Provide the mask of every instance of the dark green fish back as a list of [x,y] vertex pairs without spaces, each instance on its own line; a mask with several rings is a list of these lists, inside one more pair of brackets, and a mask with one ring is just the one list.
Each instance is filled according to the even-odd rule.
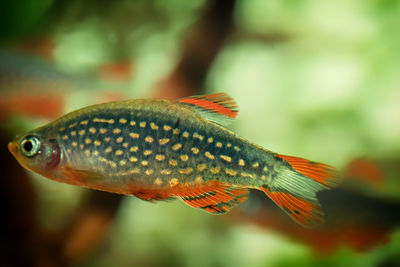
[[271,179],[273,174],[267,162],[259,159],[265,159],[266,151],[256,148],[227,130],[213,123],[207,122],[196,116],[192,116],[160,110],[149,110],[126,108],[116,108],[108,109],[106,104],[104,107],[95,111],[81,112],[58,125],[59,141],[66,152],[67,157],[74,168],[88,170],[101,174],[120,183],[128,183],[133,180],[140,180],[145,184],[159,186],[198,181],[217,180],[234,184],[258,185]]

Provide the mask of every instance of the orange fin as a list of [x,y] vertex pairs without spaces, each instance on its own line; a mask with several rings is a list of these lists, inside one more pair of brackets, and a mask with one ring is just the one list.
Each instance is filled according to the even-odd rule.
[[206,119],[222,125],[228,125],[237,116],[238,112],[238,107],[235,101],[231,97],[224,93],[217,93],[219,94],[205,95],[199,95],[191,96],[177,100],[177,102],[189,107],[194,110],[204,118]]
[[167,193],[161,190],[152,190],[138,189],[131,193],[134,195],[134,196],[143,200],[152,202],[155,201],[172,200],[175,198],[174,197]]
[[301,225],[305,227],[310,228],[315,226],[324,222],[324,214],[319,204],[318,203],[314,203],[292,195],[290,193],[280,192],[272,192],[265,188],[261,189],[281,208],[296,222]]
[[314,227],[324,221],[324,216],[317,194],[318,192],[332,188],[338,185],[340,180],[337,172],[333,167],[320,163],[312,162],[301,158],[276,154],[276,157],[282,159],[282,164],[273,179],[273,181],[258,188],[263,191],[296,222],[306,227]]
[[248,189],[234,186],[226,185],[220,182],[216,182],[214,183],[210,183],[205,186],[199,186],[191,188],[186,191],[175,194],[180,197],[181,197],[184,202],[191,206],[195,208],[199,208],[211,213],[218,214],[222,214],[230,211],[231,208],[244,201],[248,198]]
[[103,179],[102,175],[91,171],[85,170],[79,170],[68,167],[61,168],[61,172],[66,176],[70,178],[72,182],[71,183],[73,184],[86,186],[86,184],[92,181]]
[[277,154],[275,156],[284,160],[297,172],[305,176],[314,180],[319,183],[324,185],[330,188],[336,187],[340,182],[340,178],[337,171],[332,167],[328,165],[307,160],[302,158]]
[[62,175],[69,178],[61,181],[69,184],[81,186],[97,190],[125,194],[110,184],[103,183],[107,181],[107,177],[106,177],[101,174],[88,170],[84,170],[74,169],[70,167],[62,167],[61,170]]

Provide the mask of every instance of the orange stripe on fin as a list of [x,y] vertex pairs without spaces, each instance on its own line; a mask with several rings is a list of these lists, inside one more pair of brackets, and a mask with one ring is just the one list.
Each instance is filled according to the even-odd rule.
[[273,201],[291,217],[294,221],[303,226],[309,228],[313,227],[320,224],[324,221],[324,214],[320,206],[310,201],[305,200],[294,196],[288,193],[280,192],[272,192],[265,188],[260,189],[265,192]]
[[229,96],[224,93],[218,93],[220,94],[204,95],[199,95],[191,96],[177,100],[177,102],[191,108],[206,119],[220,124],[225,125],[229,124],[231,120],[237,117],[238,111],[238,107],[235,101]]
[[192,105],[197,106],[203,109],[227,116],[231,118],[236,118],[238,111],[238,107],[235,101],[229,96],[223,93],[207,95],[200,95],[192,96],[184,98],[178,100],[178,102]]
[[331,188],[337,186],[340,182],[339,176],[337,171],[332,167],[328,165],[321,163],[313,162],[302,158],[277,154],[275,156],[284,160],[289,163],[292,168],[297,172],[316,181],[317,182],[327,186]]
[[231,211],[229,210],[241,202],[246,200],[248,196],[248,189],[227,185],[223,183],[219,182],[210,182],[205,185],[196,186],[191,188],[187,187],[179,192],[174,193],[174,195],[181,197],[184,202],[189,205],[195,208],[199,208],[211,213],[216,214],[221,214]]

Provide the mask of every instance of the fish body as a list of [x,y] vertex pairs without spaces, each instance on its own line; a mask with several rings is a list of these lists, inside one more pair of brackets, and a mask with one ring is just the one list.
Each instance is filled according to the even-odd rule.
[[[134,195],[145,200],[161,200],[179,197],[189,205],[213,213],[225,213],[239,203],[247,199],[249,189],[258,189],[263,191],[297,222],[308,227],[322,221],[323,214],[315,192],[331,188],[337,184],[336,172],[330,166],[294,157],[280,155],[260,147],[240,137],[223,126],[229,123],[237,114],[237,106],[231,98],[224,94],[203,96],[192,96],[175,101],[152,99],[120,101],[91,106],[71,113],[38,129],[32,131],[10,143],[9,148],[21,165],[44,176],[58,181],[126,195]],[[20,152],[30,152],[37,148],[36,155],[27,156]],[[35,142],[39,143],[39,147],[35,147]]]

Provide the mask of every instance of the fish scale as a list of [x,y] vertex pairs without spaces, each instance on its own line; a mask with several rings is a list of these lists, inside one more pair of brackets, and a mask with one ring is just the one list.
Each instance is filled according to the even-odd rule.
[[[174,122],[173,118],[159,119],[153,114],[139,116],[129,110],[116,110],[111,113],[105,111],[96,112],[95,116],[91,115],[81,115],[67,122],[60,133],[68,135],[68,140],[59,140],[61,147],[72,147],[72,154],[81,162],[91,162],[86,166],[74,166],[78,168],[83,168],[96,171],[98,167],[104,163],[98,158],[105,158],[110,166],[105,175],[112,176],[116,174],[127,173],[133,168],[139,168],[141,172],[128,175],[133,179],[140,179],[148,170],[157,169],[147,177],[152,179],[161,178],[164,184],[168,184],[169,179],[178,179],[179,183],[188,182],[193,182],[200,174],[204,180],[217,179],[234,183],[235,177],[225,173],[223,169],[231,169],[237,172],[241,170],[252,171],[255,175],[259,175],[261,167],[251,170],[250,164],[245,167],[238,166],[238,157],[248,162],[248,157],[233,149],[239,146],[239,142],[228,136],[223,136],[220,131],[214,133],[208,129],[202,129],[190,123],[185,123],[181,120]],[[205,171],[198,171],[196,167],[200,164],[207,164]],[[157,141],[161,139],[171,139],[166,145],[160,145]],[[161,170],[170,167],[172,174],[164,175]],[[165,160],[159,161],[155,159],[156,154],[165,156]],[[128,133],[136,133],[140,136],[136,139],[130,137]],[[226,149],[226,143],[223,139],[230,140],[231,147]],[[207,151],[213,156],[213,160],[204,156]],[[176,161],[177,165],[166,164],[170,159]],[[209,171],[221,166],[219,173]],[[190,150],[197,147],[199,151],[196,155]],[[84,143],[87,137],[92,140],[89,145]],[[138,146],[138,151],[131,152],[130,148]],[[94,140],[99,140],[102,144],[96,147]],[[106,133],[100,134],[100,128],[107,129]],[[137,158],[137,162],[129,162],[131,157]],[[171,130],[164,130],[164,125],[171,126]],[[157,130],[151,129],[151,124],[157,126]],[[210,137],[214,138],[214,142],[207,142]],[[108,147],[112,148],[112,152],[105,152]],[[98,151],[99,155],[93,156],[93,151]],[[230,161],[224,160],[221,156],[232,159]],[[152,138],[153,142],[148,142],[145,138]],[[123,142],[127,142],[129,146],[123,147]],[[145,155],[144,151],[151,151],[151,154]],[[72,146],[72,142],[77,142],[78,146]],[[181,145],[180,149],[174,149],[176,145]],[[88,150],[90,151],[90,157],[84,152]],[[188,160],[182,160],[182,156],[187,156]],[[121,137],[124,141],[118,142],[116,140]],[[95,129],[95,133],[90,132],[91,127]],[[73,131],[78,133],[74,136],[70,135]],[[216,143],[221,143],[223,147],[218,147]],[[81,160],[89,157],[93,160]],[[88,121],[87,125],[80,123]],[[104,140],[110,138],[109,143]],[[115,154],[121,150],[122,154]],[[126,120],[122,124],[121,119]],[[78,134],[83,130],[84,134]],[[133,127],[130,122],[134,122]],[[144,161],[148,164],[143,165]],[[79,147],[84,144],[83,148]]]
[[[160,100],[132,100],[102,104],[89,107],[73,112],[43,127],[32,131],[10,144],[10,150],[22,165],[47,177],[62,182],[128,195],[134,195],[142,199],[152,201],[178,197],[191,206],[216,214],[223,214],[239,203],[247,199],[249,189],[262,190],[298,223],[309,226],[321,221],[323,214],[315,192],[330,188],[337,184],[337,178],[334,171],[330,166],[294,157],[281,155],[262,148],[238,136],[224,127],[237,115],[237,107],[233,99],[224,94],[193,96],[176,101]],[[48,151],[35,157],[21,155],[25,142],[32,142],[25,147],[27,150],[39,141],[41,150]],[[40,164],[39,158],[43,162],[50,162],[44,168]]]

